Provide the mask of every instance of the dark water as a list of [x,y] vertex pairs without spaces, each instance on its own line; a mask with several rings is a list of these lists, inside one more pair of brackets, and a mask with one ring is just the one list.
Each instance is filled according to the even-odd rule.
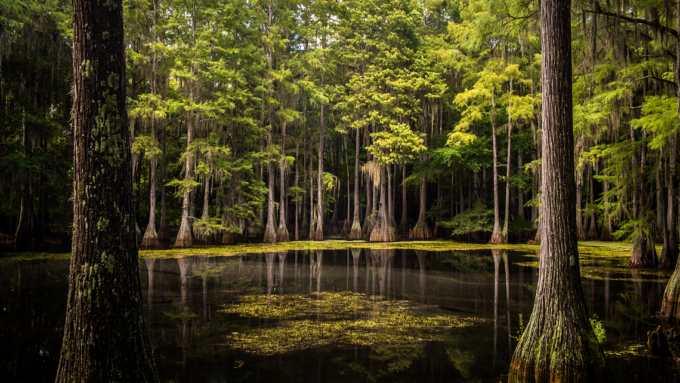
[[[426,252],[407,250],[375,252],[363,248],[356,258],[350,250],[256,254],[233,257],[190,257],[179,259],[142,259],[140,265],[143,293],[147,307],[151,343],[162,382],[494,382],[505,381],[511,352],[515,346],[520,314],[528,321],[538,278],[535,268],[518,265],[536,259],[512,252]],[[59,356],[67,293],[68,261],[33,261],[0,263],[0,382],[45,382],[54,380]],[[635,354],[646,339],[646,332],[659,324],[652,314],[659,309],[665,282],[654,275],[611,269],[592,279],[584,279],[583,284],[589,315],[596,314],[606,324],[608,341],[605,348],[616,382],[676,382],[679,368],[672,359],[663,360]],[[334,322],[333,310],[343,311],[342,303],[333,303],[331,296],[351,296],[370,310],[354,310],[347,323],[375,316],[383,305],[404,305],[438,317],[479,318],[463,328],[451,327],[433,334],[410,334],[417,337],[433,336],[433,341],[424,340],[395,344],[390,342],[391,328],[379,330],[386,340],[370,346],[349,342],[333,343],[333,336],[322,331],[323,345],[314,345],[315,339],[306,339],[304,346],[288,340],[272,345],[266,353],[256,347],[247,351],[229,342],[236,336],[249,337],[255,331],[300,330],[302,339],[307,333],[298,319],[317,324]],[[249,297],[254,299],[250,308],[263,308],[269,301],[287,299],[295,305],[325,298],[329,305],[312,315],[299,308],[273,319],[235,313],[232,309]]]

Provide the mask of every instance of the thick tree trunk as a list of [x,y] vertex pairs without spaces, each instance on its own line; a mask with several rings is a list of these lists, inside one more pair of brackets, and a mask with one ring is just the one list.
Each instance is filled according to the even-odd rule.
[[130,142],[126,105],[125,55],[122,0],[113,0],[108,3],[74,0],[73,5],[74,43],[73,51],[74,91],[73,123],[74,127],[74,221],[73,250],[70,264],[68,300],[63,342],[56,382],[159,382],[147,335],[139,272],[132,194],[132,182]]
[[382,173],[380,185],[380,203],[378,216],[376,224],[370,234],[369,240],[372,242],[389,242],[396,241],[396,233],[390,222],[388,215],[388,207],[386,201],[386,192],[387,192],[385,183],[386,179],[386,165],[383,165],[381,171]]
[[542,80],[543,93],[542,174],[542,193],[540,271],[538,286],[533,311],[527,326],[514,352],[510,367],[509,382],[602,382],[609,381],[605,358],[588,319],[581,282],[574,207],[576,190],[574,181],[571,47],[571,29],[570,0],[543,0],[541,4]]

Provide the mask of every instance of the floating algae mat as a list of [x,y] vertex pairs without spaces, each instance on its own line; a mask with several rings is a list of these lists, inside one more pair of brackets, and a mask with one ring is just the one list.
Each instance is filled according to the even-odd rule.
[[245,333],[234,333],[227,337],[227,346],[258,354],[274,354],[324,345],[335,344],[370,346],[378,345],[407,346],[424,341],[444,340],[445,330],[469,326],[481,320],[473,318],[460,318],[441,311],[438,307],[430,307],[409,301],[388,301],[378,297],[348,292],[334,293],[324,292],[307,296],[295,295],[276,296],[258,295],[242,297],[241,302],[228,309],[219,310],[224,313],[234,313],[244,317],[274,320],[270,327],[251,330]]

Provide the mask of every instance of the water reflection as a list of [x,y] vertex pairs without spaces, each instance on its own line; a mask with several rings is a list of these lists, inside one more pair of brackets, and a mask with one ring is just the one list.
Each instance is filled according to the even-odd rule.
[[[536,269],[515,264],[528,261],[520,254],[504,251],[446,252],[353,248],[335,251],[295,251],[223,257],[187,257],[176,259],[142,259],[140,263],[150,340],[163,381],[193,382],[214,381],[395,381],[503,381],[513,348],[513,328],[517,331],[519,313],[528,321],[537,282]],[[0,349],[0,381],[52,381],[56,372],[66,302],[68,265],[66,261],[27,261],[0,265],[0,338],[4,347]],[[584,280],[584,290],[590,312],[598,315],[607,325],[610,348],[636,341],[657,324],[652,316],[661,301],[664,283],[650,282],[645,274],[632,270],[623,275],[605,272],[600,279]],[[643,361],[613,361],[617,381],[633,381],[635,375],[656,377],[664,373]],[[415,327],[401,334],[398,327],[451,318],[480,318],[486,321],[460,329],[455,326],[432,334]],[[246,339],[257,330],[263,335],[280,333],[281,344],[257,344],[271,352],[260,354],[232,346],[228,339]],[[321,339],[317,346],[304,337],[309,332]],[[402,312],[414,318],[431,318],[398,322]],[[248,298],[256,303],[244,305]],[[235,309],[249,310],[248,315]]]

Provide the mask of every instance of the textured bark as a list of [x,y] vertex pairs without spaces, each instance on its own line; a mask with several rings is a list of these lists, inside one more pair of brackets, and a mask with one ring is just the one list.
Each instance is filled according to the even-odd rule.
[[543,90],[542,181],[540,272],[534,308],[526,329],[515,349],[510,367],[508,382],[604,382],[609,380],[605,358],[588,319],[581,282],[576,227],[573,149],[574,145],[573,128],[571,33],[570,0],[543,0],[541,4],[542,86]]
[[122,0],[113,0],[106,3],[83,0],[73,0],[74,45],[73,50],[74,90],[73,123],[74,127],[74,196],[73,249],[70,266],[68,299],[63,342],[56,382],[159,382],[147,335],[139,272],[132,193],[132,180],[130,142],[126,105],[125,55]]
[[359,156],[360,158],[360,131],[358,128],[356,131],[355,160],[355,173],[354,196],[354,202],[353,221],[349,236],[349,240],[360,240],[361,238],[360,208],[359,198],[360,184],[361,180],[360,175]]

